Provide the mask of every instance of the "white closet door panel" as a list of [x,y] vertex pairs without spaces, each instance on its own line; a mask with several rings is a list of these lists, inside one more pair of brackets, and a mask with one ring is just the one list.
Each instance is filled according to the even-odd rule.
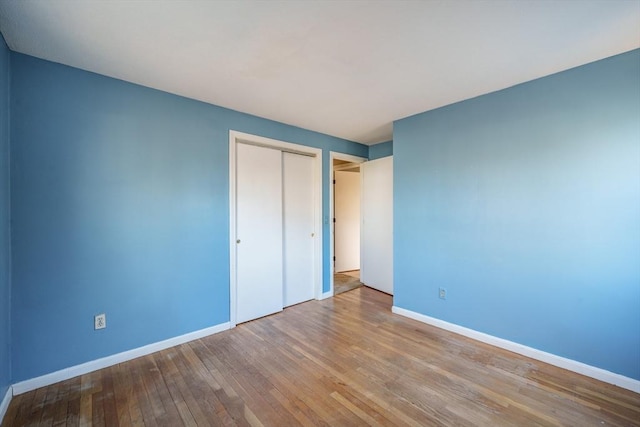
[[335,271],[340,272],[360,269],[360,223],[361,219],[360,210],[360,202],[361,194],[360,187],[361,181],[359,172],[349,171],[336,171],[334,176],[335,180],[334,195],[335,234],[334,238],[335,246],[334,252],[335,258]]
[[284,307],[312,299],[314,295],[314,239],[319,238],[314,228],[314,193],[313,158],[306,156],[289,153],[283,153],[283,162],[284,178],[283,185],[284,197],[283,201],[284,215]]
[[246,144],[237,144],[237,240],[237,275],[236,322],[240,323],[280,311],[283,307],[282,292],[283,281],[282,210],[282,156],[280,151]]
[[392,157],[386,157],[361,164],[361,168],[363,192],[362,197],[362,218],[361,281],[371,287],[393,295],[393,164]]

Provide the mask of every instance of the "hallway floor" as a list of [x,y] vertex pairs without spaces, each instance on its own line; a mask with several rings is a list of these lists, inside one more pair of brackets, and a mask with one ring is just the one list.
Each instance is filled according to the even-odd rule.
[[353,270],[334,274],[334,295],[338,295],[345,292],[355,289],[363,285],[359,278],[360,276],[360,270]]

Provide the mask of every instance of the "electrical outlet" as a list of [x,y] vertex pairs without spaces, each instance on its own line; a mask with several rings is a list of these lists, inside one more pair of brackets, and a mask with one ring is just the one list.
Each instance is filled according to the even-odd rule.
[[446,299],[446,289],[444,288],[439,288],[439,298],[442,299]]
[[106,328],[106,315],[105,313],[94,316],[94,328],[95,330],[102,329]]

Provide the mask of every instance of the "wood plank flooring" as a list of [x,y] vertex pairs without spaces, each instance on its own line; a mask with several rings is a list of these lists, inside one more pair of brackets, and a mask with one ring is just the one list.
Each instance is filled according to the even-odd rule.
[[327,300],[310,302],[287,308],[282,313],[243,324],[234,329],[63,382],[14,397],[1,426],[209,426],[226,425],[253,426],[355,426],[370,425],[429,426],[433,425],[466,426],[536,425],[551,426],[619,426],[640,425],[640,395],[456,335],[391,313],[391,296],[362,287]]
[[346,273],[334,273],[334,295],[338,295],[342,293],[350,291],[359,287],[363,285],[359,278],[359,271],[356,271],[356,273],[352,272]]

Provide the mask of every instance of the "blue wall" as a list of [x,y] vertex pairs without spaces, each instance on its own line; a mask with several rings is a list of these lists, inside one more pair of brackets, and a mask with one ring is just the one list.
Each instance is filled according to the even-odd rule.
[[9,193],[10,189],[9,150],[9,99],[10,53],[1,35],[0,38],[0,403],[11,383],[11,337],[10,333],[11,309],[11,268],[10,215],[10,200]]
[[388,141],[386,142],[380,143],[370,146],[369,147],[369,155],[368,160],[374,160],[380,158],[391,156],[393,155],[393,141]]
[[[13,381],[20,381],[84,362],[229,321],[229,226],[228,133],[231,129],[323,149],[324,187],[324,215],[328,218],[329,150],[366,157],[368,150],[366,146],[296,128],[12,52],[11,115],[11,210],[13,218]],[[329,225],[323,231],[325,268],[324,289],[329,290]],[[93,315],[106,312],[108,328],[97,332],[93,330]]]
[[[631,377],[640,380],[640,50],[631,52],[491,94],[394,122],[394,305]],[[438,287],[447,288],[447,300],[438,299]]]
[[[15,382],[220,323],[229,321],[228,186],[228,129],[323,148],[323,215],[328,218],[329,150],[375,159],[395,152],[395,305],[640,379],[640,112],[640,50],[396,122],[393,142],[372,148],[7,51],[4,44],[0,49],[0,264],[0,392],[5,391],[10,379]],[[11,213],[7,199],[9,180],[7,108],[9,66],[11,70]],[[324,225],[324,291],[329,290],[329,227]],[[108,328],[98,332],[92,330],[93,314],[107,312]],[[13,219],[12,271],[9,264],[9,212]],[[436,298],[439,285],[448,288],[447,301]],[[9,302],[11,299],[13,343],[9,343]],[[11,347],[13,379],[9,374]]]

